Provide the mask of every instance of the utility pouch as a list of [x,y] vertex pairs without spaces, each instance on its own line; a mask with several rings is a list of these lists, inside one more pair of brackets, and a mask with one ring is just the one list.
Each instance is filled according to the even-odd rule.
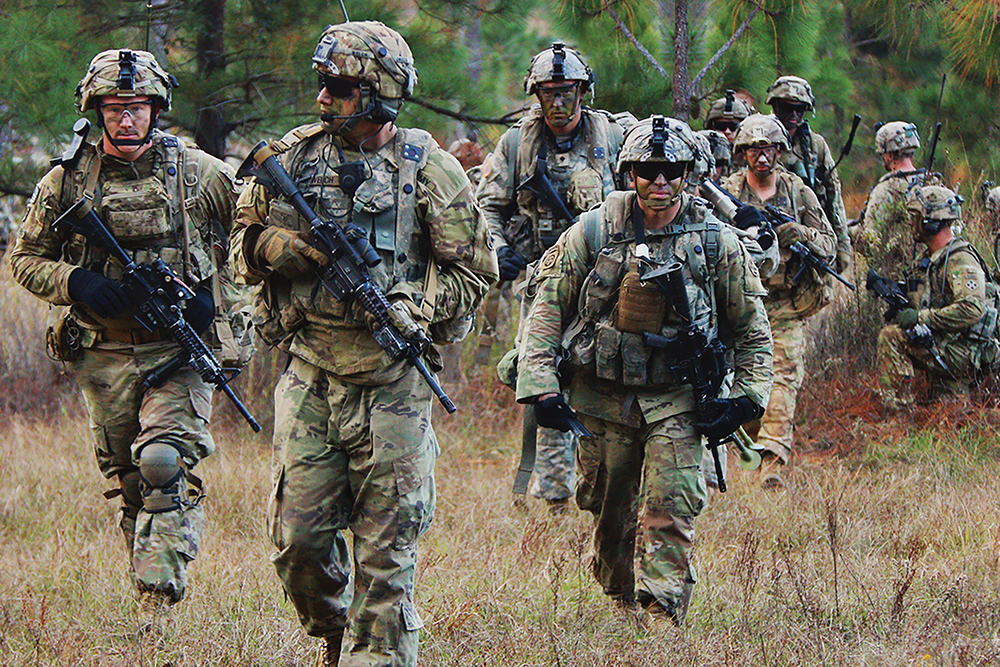
[[624,333],[641,334],[645,332],[656,333],[660,332],[665,314],[666,303],[659,289],[651,282],[643,282],[636,268],[632,268],[626,274],[620,286],[617,306],[614,319],[615,328]]
[[82,353],[82,331],[78,324],[68,312],[65,316],[59,318],[46,329],[46,351],[49,358],[55,361],[66,362],[78,360]]
[[620,380],[622,373],[622,362],[620,350],[621,339],[623,334],[613,327],[603,322],[597,322],[595,329],[595,374],[599,379],[610,380]]

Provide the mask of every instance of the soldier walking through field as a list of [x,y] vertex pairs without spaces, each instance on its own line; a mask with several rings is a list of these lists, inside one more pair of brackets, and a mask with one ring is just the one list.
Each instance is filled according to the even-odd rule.
[[[755,440],[765,449],[764,458],[778,464],[787,464],[793,454],[794,420],[797,396],[804,378],[805,320],[830,303],[830,279],[809,268],[799,275],[803,260],[791,251],[793,244],[802,243],[826,262],[832,262],[836,251],[835,237],[815,195],[799,177],[782,167],[782,154],[789,149],[789,137],[783,126],[772,116],[754,114],[741,123],[735,141],[735,150],[743,156],[747,165],[724,181],[723,187],[745,203],[761,209],[769,204],[792,218],[776,228],[781,261],[776,271],[765,280],[769,292],[764,299],[774,340],[774,385]],[[772,465],[765,470],[764,485],[781,485],[782,481]],[[753,427],[747,429],[753,437]]]
[[[494,152],[485,161],[477,195],[497,250],[501,280],[515,280],[527,266],[526,285],[521,295],[521,320],[528,310],[534,290],[531,280],[535,263],[577,216],[603,201],[614,190],[625,186],[614,169],[624,129],[635,120],[629,113],[616,116],[584,106],[583,99],[595,84],[595,76],[578,51],[557,42],[532,58],[524,83],[525,92],[538,100],[526,117],[502,136]],[[573,435],[539,427],[537,434],[532,495],[546,500],[554,512],[564,511],[573,492],[574,440]],[[551,192],[545,194],[543,181],[548,181]]]
[[[432,392],[422,376],[405,359],[391,360],[371,334],[376,324],[355,298],[336,299],[322,284],[318,270],[331,259],[312,244],[309,222],[285,200],[269,194],[260,181],[251,181],[240,197],[232,247],[234,268],[244,282],[261,285],[255,320],[263,340],[290,355],[290,364],[276,385],[272,493],[268,509],[273,564],[307,634],[324,639],[324,666],[411,667],[416,664],[421,621],[413,599],[418,540],[432,521],[435,505],[434,466],[439,450],[431,419]],[[389,298],[392,323],[409,337],[447,342],[462,339],[488,286],[497,280],[496,258],[463,167],[424,130],[400,128],[394,123],[403,103],[412,93],[418,77],[409,46],[396,31],[376,21],[332,24],[324,30],[311,60],[319,81],[320,122],[295,129],[269,147],[318,216],[365,238],[382,262],[371,268],[371,278]],[[432,346],[422,356],[433,366],[439,358]]]
[[[732,229],[715,219],[704,202],[682,191],[699,150],[691,128],[679,121],[654,115],[627,132],[617,170],[635,180],[635,191],[615,192],[562,235],[540,260],[536,299],[524,327],[517,382],[517,401],[532,405],[539,424],[565,432],[576,416],[594,436],[579,439],[577,503],[595,516],[592,571],[605,593],[627,610],[640,606],[656,617],[683,623],[696,579],[692,558],[695,519],[705,507],[708,490],[699,468],[703,453],[702,434],[719,441],[762,413],[770,389],[772,349],[769,327],[761,298],[765,293],[752,260]],[[685,344],[676,345],[692,327],[733,352],[735,375],[730,395],[697,404],[693,384],[679,381],[678,374],[696,355],[678,352]],[[669,296],[653,278],[672,276],[681,290]],[[718,367],[710,382],[717,391],[726,369]]]
[[141,600],[140,631],[162,631],[167,610],[186,595],[188,564],[197,556],[205,520],[202,485],[191,469],[216,449],[208,427],[212,406],[212,388],[189,367],[182,367],[157,387],[143,386],[148,374],[174,358],[181,350],[165,330],[146,330],[132,314],[139,304],[131,303],[119,283],[124,267],[103,248],[53,222],[77,201],[88,197],[99,217],[139,264],[162,260],[196,292],[183,307],[183,316],[198,334],[208,330],[214,317],[213,283],[224,262],[224,249],[234,214],[236,195],[233,170],[222,162],[156,128],[158,114],[169,110],[176,80],[146,51],[114,49],[96,55],[77,89],[81,112],[93,111],[102,133],[95,144],[86,143],[43,177],[32,196],[10,261],[15,279],[35,295],[65,309],[48,333],[49,355],[68,364],[82,390],[90,418],[98,464],[106,478],[117,478],[120,487],[104,495],[121,498],[121,527],[129,555],[130,570]]

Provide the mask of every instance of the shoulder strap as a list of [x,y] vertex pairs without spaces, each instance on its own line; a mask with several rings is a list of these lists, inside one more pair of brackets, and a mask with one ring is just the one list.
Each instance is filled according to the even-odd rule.
[[[396,142],[396,157],[399,171],[396,193],[395,248],[400,249],[409,249],[416,225],[416,184],[418,172],[426,166],[430,152],[438,146],[432,135],[420,129],[400,129],[400,134]],[[437,267],[432,254],[425,275],[424,296],[421,308],[426,321],[431,321],[434,313],[438,288],[437,281]]]
[[517,176],[517,170],[518,148],[520,140],[521,128],[519,123],[508,130],[503,137],[504,147],[508,162],[508,178],[507,182],[511,184],[512,188],[516,190],[518,185]]

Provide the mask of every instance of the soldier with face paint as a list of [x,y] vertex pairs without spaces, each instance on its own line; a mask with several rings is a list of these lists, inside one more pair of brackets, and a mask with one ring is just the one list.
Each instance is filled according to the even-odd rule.
[[[682,623],[696,582],[692,556],[695,518],[707,504],[706,484],[699,469],[703,454],[702,435],[722,438],[762,413],[770,389],[772,350],[769,327],[761,299],[765,293],[752,259],[733,231],[713,216],[705,202],[683,191],[699,150],[693,131],[682,121],[654,115],[633,127],[626,136],[617,167],[635,181],[634,191],[612,193],[602,205],[584,214],[542,258],[538,271],[536,300],[524,327],[517,383],[517,401],[531,405],[539,424],[566,431],[576,414],[594,437],[579,439],[577,504],[594,515],[593,574],[607,595],[625,609],[641,608],[656,617]],[[685,322],[661,290],[641,276],[659,269],[678,271],[690,304],[689,316],[710,340],[718,337],[733,354],[735,374],[730,397],[715,399],[713,418],[699,417],[691,385],[677,383],[671,370],[676,352],[670,347],[650,347],[645,333],[673,338]],[[572,380],[559,375],[560,360],[573,368]]]
[[[525,92],[536,97],[537,102],[520,122],[504,134],[484,165],[477,195],[497,250],[501,280],[515,280],[529,265],[533,265],[580,213],[587,211],[604,200],[613,191],[626,185],[614,169],[624,130],[636,120],[628,113],[616,116],[584,106],[584,98],[595,86],[595,76],[578,51],[557,42],[532,58],[524,83]],[[545,499],[555,513],[564,511],[573,492],[573,457],[574,441],[572,435],[539,428],[537,434],[533,496]],[[522,320],[529,307],[533,291],[530,267],[521,301]],[[559,202],[539,195],[539,180],[546,178]]]

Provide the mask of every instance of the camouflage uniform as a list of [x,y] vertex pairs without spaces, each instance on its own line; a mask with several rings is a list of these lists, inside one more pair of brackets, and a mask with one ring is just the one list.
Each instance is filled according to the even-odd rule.
[[[525,289],[520,293],[522,323],[530,307],[533,293],[532,274],[533,265],[571,223],[560,216],[552,207],[519,185],[535,173],[536,159],[544,146],[547,165],[546,173],[554,188],[574,216],[591,209],[621,186],[614,168],[624,131],[635,119],[629,114],[614,116],[605,111],[583,108],[581,120],[569,145],[560,146],[547,128],[541,106],[535,103],[527,115],[501,137],[495,150],[486,158],[476,195],[496,247],[512,245],[529,265],[526,275]],[[538,428],[532,495],[550,501],[565,500],[573,495],[575,436],[545,428]],[[533,74],[531,69],[526,87],[529,93]],[[551,51],[547,50],[536,56],[536,61]],[[519,326],[517,341],[523,336]]]
[[[339,301],[323,288],[315,272],[289,278],[261,263],[256,239],[270,227],[307,231],[310,224],[285,202],[271,197],[260,184],[251,181],[239,200],[232,246],[233,266],[242,281],[262,285],[254,317],[263,338],[293,358],[276,386],[272,492],[268,513],[271,539],[277,551],[270,557],[308,635],[338,639],[329,650],[340,651],[340,637],[346,626],[340,665],[398,667],[416,665],[420,620],[413,601],[417,540],[433,519],[435,500],[433,469],[439,451],[431,419],[431,392],[417,371],[403,361],[393,362],[374,340],[361,307],[354,300]],[[497,273],[496,260],[462,166],[423,130],[398,128],[385,146],[360,153],[352,143],[315,125],[295,129],[271,147],[320,217],[343,224],[349,220],[367,230],[382,261],[370,274],[392,303],[401,300],[437,341],[456,340],[466,333],[448,331],[468,322]],[[348,67],[355,51],[374,41],[398,40],[395,64],[410,56],[399,35],[379,22],[357,22],[328,27],[313,61],[346,46]],[[351,200],[338,186],[337,167],[351,162],[370,165],[371,172]],[[359,47],[349,42],[357,32],[367,37]],[[345,528],[353,533],[353,551],[344,534]],[[428,360],[434,364],[437,352],[431,347]],[[436,267],[436,280],[431,280],[429,266]]]
[[[842,196],[842,186],[835,166],[836,162],[827,142],[822,136],[808,128],[808,123],[804,118],[802,124],[791,137],[791,150],[782,152],[782,166],[805,181],[807,177],[807,164],[817,180],[814,186],[816,193],[824,193],[822,209],[835,234],[838,271],[843,272],[847,267],[847,262],[852,253],[851,242],[848,230],[846,212]],[[808,104],[811,108],[816,105],[810,84],[798,76],[782,76],[767,90],[766,104],[772,104],[776,101],[785,100]],[[804,144],[806,131],[811,139],[808,151]]]
[[[769,291],[764,300],[771,326],[774,343],[774,384],[760,427],[757,443],[786,463],[792,450],[796,397],[804,377],[805,320],[828,304],[830,296],[829,278],[819,279],[812,270],[807,270],[797,284],[791,280],[800,267],[799,260],[786,249],[780,248],[781,263],[776,271],[764,282]],[[807,245],[829,263],[835,254],[835,238],[815,195],[800,178],[777,165],[776,170],[776,194],[763,203],[747,182],[745,167],[723,182],[723,187],[745,203],[761,208],[766,204],[772,204],[812,231]]]
[[860,222],[860,229],[856,234],[859,253],[865,257],[869,268],[883,275],[896,275],[911,263],[914,253],[914,244],[906,210],[907,197],[913,188],[924,185],[940,184],[940,179],[936,173],[926,177],[924,169],[909,171],[894,171],[883,175],[869,194]]
[[[643,346],[642,337],[616,329],[613,314],[625,274],[636,261],[631,218],[636,192],[616,192],[566,232],[542,259],[538,273],[538,291],[526,327],[520,358],[517,394],[519,402],[562,389],[594,437],[579,441],[577,504],[595,515],[593,574],[608,595],[628,605],[636,600],[654,602],[682,618],[696,578],[691,561],[695,517],[703,510],[708,496],[699,467],[702,457],[702,438],[694,429],[696,408],[691,388],[670,382],[667,351]],[[745,396],[762,407],[770,389],[771,345],[766,316],[760,298],[764,292],[752,261],[731,230],[715,220],[702,201],[684,194],[676,222],[663,229],[645,231],[653,265],[680,260],[698,326],[718,329],[735,352],[736,376],[732,396]],[[569,386],[562,386],[555,362],[566,353],[575,372]],[[702,248],[713,233],[717,233],[716,262],[710,265]],[[677,331],[672,311],[663,322],[661,333],[669,337]],[[639,576],[633,575],[636,556],[639,560]],[[637,541],[637,526],[642,528],[642,539]]]
[[[752,107],[741,99],[735,97],[734,91],[726,91],[726,96],[713,101],[705,117],[704,128],[699,134],[704,134],[710,132],[717,132],[725,138],[730,147],[735,133],[730,124],[737,124],[754,112]],[[732,152],[723,150],[721,143],[713,141],[713,150],[717,164],[721,167],[720,180],[736,172],[743,164],[742,156],[727,154]],[[719,129],[723,124],[731,126],[724,132]]]
[[[72,330],[80,345],[68,348],[50,340],[50,353],[70,363],[87,405],[99,467],[106,478],[117,477],[120,488],[106,494],[107,498],[122,497],[120,526],[126,542],[135,583],[141,591],[156,591],[175,603],[185,596],[188,563],[197,555],[204,522],[200,481],[187,474],[188,491],[173,510],[152,513],[144,508],[138,460],[145,446],[164,443],[178,451],[188,471],[216,449],[208,429],[212,405],[212,391],[191,368],[182,368],[156,389],[143,386],[146,375],[181,352],[164,331],[148,332],[128,313],[111,320],[100,318],[82,302],[74,303],[69,291],[69,275],[80,266],[117,280],[123,267],[104,250],[65,228],[53,229],[55,219],[86,192],[94,195],[95,211],[138,264],[161,258],[191,286],[210,285],[217,263],[213,248],[225,245],[234,212],[236,189],[231,167],[168,134],[152,130],[152,146],[136,160],[128,161],[106,154],[102,145],[85,144],[79,162],[70,168],[58,165],[46,174],[35,188],[10,259],[14,278],[35,295],[61,308],[49,335]],[[140,65],[152,61],[152,55],[137,51]],[[97,57],[112,55],[109,61],[118,63],[117,49]]]

